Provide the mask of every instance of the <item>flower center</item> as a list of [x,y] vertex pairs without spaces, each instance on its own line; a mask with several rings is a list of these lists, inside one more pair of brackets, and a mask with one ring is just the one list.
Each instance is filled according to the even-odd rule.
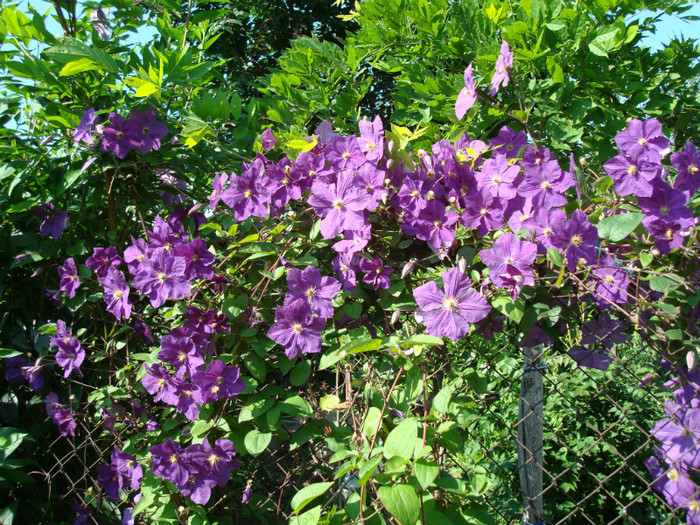
[[426,196],[427,200],[432,200],[435,198],[435,194],[434,191],[431,190],[427,192]]
[[315,296],[316,294],[316,289],[314,286],[310,286],[305,292],[305,295],[310,298]]
[[575,234],[572,238],[571,240],[571,244],[577,247],[579,246],[583,243],[583,239],[580,234]]
[[377,275],[380,275],[383,271],[383,266],[378,266],[375,271]]
[[546,190],[550,188],[550,184],[548,181],[544,181],[540,184],[540,188],[543,190]]
[[604,278],[605,282],[609,284],[613,284],[614,283],[614,279],[613,276],[609,275]]
[[694,174],[696,174],[699,170],[700,172],[700,168],[694,164],[689,164],[687,169],[689,173]]
[[296,335],[300,335],[302,332],[303,328],[301,324],[299,323],[295,323],[291,325],[292,332]]
[[675,483],[678,479],[678,471],[674,468],[672,468],[668,470],[667,475],[670,480]]
[[247,190],[243,192],[243,196],[248,199],[249,197],[250,199],[252,195],[252,191],[251,190]]
[[207,460],[209,464],[213,467],[214,465],[218,464],[220,460],[218,456],[217,455],[212,453],[208,458]]
[[160,271],[157,275],[157,279],[160,283],[164,283],[167,279],[167,275],[165,273],[161,272]]
[[640,138],[638,141],[638,142],[641,146],[645,146],[647,144],[647,140],[644,138]]
[[150,128],[148,127],[144,127],[142,131],[142,134],[146,136],[148,136],[150,133]]
[[374,142],[371,142],[367,143],[367,149],[370,151],[374,151],[375,147],[376,147]]
[[457,299],[452,297],[448,297],[446,296],[443,301],[442,308],[445,310],[452,311],[456,310],[457,306]]
[[409,195],[414,198],[415,198],[419,196],[419,194],[418,190],[413,190],[413,192]]
[[661,214],[664,215],[668,215],[670,210],[669,209],[667,206],[662,206],[660,209]]
[[169,462],[172,464],[176,464],[178,460],[177,456],[173,454],[169,458]]
[[632,176],[636,175],[637,171],[637,167],[633,165],[632,165],[627,168],[627,174],[631,176]]
[[341,199],[337,199],[332,202],[332,207],[338,210],[342,210],[343,206],[343,202]]
[[434,225],[436,228],[440,228],[442,225],[441,221],[437,220],[435,222],[434,220]]
[[482,208],[480,211],[480,214],[483,216],[487,215],[488,211],[486,208]]
[[497,185],[499,185],[501,182],[501,178],[499,176],[495,176],[492,178],[492,182]]

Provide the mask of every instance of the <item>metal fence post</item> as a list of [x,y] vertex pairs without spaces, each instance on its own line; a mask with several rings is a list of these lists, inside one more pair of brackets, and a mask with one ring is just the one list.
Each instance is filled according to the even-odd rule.
[[543,500],[542,496],[543,484],[543,408],[544,398],[542,373],[547,365],[542,364],[543,344],[532,347],[523,347],[524,357],[523,375],[521,381],[517,446],[518,454],[518,465],[523,503],[523,525],[537,525],[544,523],[543,516]]

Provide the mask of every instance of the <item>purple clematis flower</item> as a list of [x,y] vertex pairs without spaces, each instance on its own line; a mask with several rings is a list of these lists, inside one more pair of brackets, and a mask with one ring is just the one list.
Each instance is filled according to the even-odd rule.
[[65,261],[63,266],[58,268],[58,272],[60,280],[59,283],[59,289],[65,292],[68,298],[74,298],[77,289],[81,284],[79,279],[75,262],[73,258],[67,258]]
[[476,85],[472,68],[471,62],[464,72],[464,77],[465,87],[460,92],[457,99],[455,107],[455,112],[458,120],[461,120],[466,113],[473,105],[477,99]]
[[491,308],[487,301],[474,290],[470,288],[471,280],[457,268],[452,268],[443,272],[444,293],[440,290],[435,282],[430,282],[416,288],[413,294],[419,307],[415,315],[426,325],[426,333],[440,337],[447,337],[456,342],[469,332],[469,323],[475,323],[485,318],[488,314]]
[[181,299],[190,295],[190,285],[185,275],[186,267],[186,262],[184,258],[170,255],[165,249],[157,249],[151,258],[143,260],[134,278],[132,283],[135,288],[148,296],[152,306],[156,308],[162,306],[168,298]]
[[104,278],[107,274],[108,269],[111,267],[117,267],[122,264],[122,260],[118,254],[115,246],[110,246],[106,248],[97,247],[93,249],[93,254],[85,261],[85,265],[96,273],[99,279]]
[[367,284],[372,285],[375,290],[384,289],[388,289],[390,286],[389,276],[393,273],[393,269],[383,264],[382,260],[378,256],[371,260],[364,258],[359,262],[360,269],[365,275],[363,281]]
[[361,135],[357,140],[360,149],[368,160],[375,163],[384,157],[384,131],[381,119],[378,114],[372,122],[365,120],[360,120],[359,124],[359,128]]
[[500,54],[497,60],[494,74],[491,81],[492,89],[489,94],[493,96],[498,92],[501,86],[507,86],[509,81],[509,72],[513,66],[513,53],[510,51],[508,43],[504,40],[501,45]]
[[332,299],[340,292],[341,286],[340,282],[336,279],[332,277],[322,277],[320,271],[312,265],[302,270],[294,269],[290,269],[287,275],[287,282],[289,291],[285,299],[285,305],[298,299],[302,299],[310,305],[312,312],[324,318],[329,318],[333,316],[334,308],[333,310]]
[[686,191],[692,196],[700,187],[700,153],[696,150],[695,146],[692,142],[688,141],[683,151],[679,151],[671,155],[671,163],[678,172],[673,186],[677,189]]
[[652,427],[651,434],[661,442],[661,449],[667,463],[672,464],[681,462],[689,466],[696,468],[700,467],[700,408],[690,408],[681,415],[676,414],[675,420],[665,418],[659,421]]
[[47,414],[59,428],[59,431],[62,436],[70,436],[74,437],[75,433],[76,425],[72,415],[72,411],[58,403],[58,397],[56,393],[52,392],[47,395],[44,401]]
[[124,126],[125,133],[134,137],[133,147],[137,149],[143,154],[153,150],[159,150],[161,145],[161,141],[167,134],[169,130],[166,125],[156,119],[156,112],[154,108],[150,108],[144,112],[132,110],[128,119]]
[[205,371],[201,371],[194,374],[192,380],[201,391],[201,395],[205,404],[219,399],[232,397],[239,394],[245,390],[245,382],[239,377],[240,372],[239,367],[227,365],[219,360],[212,360],[207,367]]
[[625,130],[617,134],[614,139],[620,151],[624,154],[628,154],[634,147],[640,147],[644,150],[656,152],[660,158],[664,156],[669,152],[669,140],[664,136],[661,124],[657,119],[651,119],[644,121],[636,119],[632,119]]
[[67,211],[60,211],[56,209],[53,203],[46,203],[40,206],[33,206],[30,210],[34,215],[42,220],[39,230],[40,235],[45,236],[50,235],[56,241],[69,224]]
[[520,240],[510,233],[506,232],[498,238],[491,249],[481,250],[479,254],[482,260],[489,268],[489,276],[494,285],[510,290],[511,296],[515,301],[524,285],[534,285],[534,278],[531,267],[537,255],[537,246],[533,243]]
[[339,174],[336,183],[329,184],[319,181],[313,183],[308,203],[312,206],[317,215],[323,219],[321,223],[321,233],[324,239],[334,238],[344,230],[361,229],[366,223],[364,211],[370,202],[370,198],[366,190],[354,184],[355,177],[354,172],[344,171]]
[[81,141],[89,145],[93,145],[95,141],[95,134],[98,125],[101,121],[101,117],[95,114],[95,108],[90,108],[82,115],[80,123],[73,133],[73,140],[77,143]]
[[273,148],[274,148],[277,143],[277,140],[272,130],[268,128],[263,131],[261,135],[262,145],[264,151],[268,151]]
[[153,472],[156,476],[171,482],[178,487],[184,486],[187,482],[189,477],[189,465],[184,456],[184,452],[181,446],[170,438],[160,445],[149,447],[152,459],[152,468]]
[[290,360],[296,358],[305,353],[318,353],[321,349],[322,338],[321,334],[326,322],[325,317],[314,317],[307,300],[298,298],[287,303],[277,308],[275,316],[275,322],[268,331],[268,338],[282,345],[285,349],[285,353]]
[[129,293],[130,289],[126,282],[125,276],[118,270],[113,267],[109,267],[106,275],[101,281],[104,292],[103,299],[107,305],[107,310],[114,315],[117,320],[128,319],[131,314],[132,303],[129,299]]
[[583,211],[579,210],[575,210],[570,220],[562,219],[553,224],[552,227],[554,234],[552,238],[552,244],[557,248],[566,248],[565,255],[569,271],[575,271],[580,263],[582,261],[588,264],[595,264],[597,256],[596,243],[598,239],[597,229],[590,222],[590,221]]

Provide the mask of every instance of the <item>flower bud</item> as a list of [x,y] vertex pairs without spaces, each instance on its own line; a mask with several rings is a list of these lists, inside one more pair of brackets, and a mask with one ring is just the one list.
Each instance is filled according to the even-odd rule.
[[689,370],[691,371],[695,368],[696,362],[696,358],[697,356],[695,351],[691,349],[686,355],[686,363]]
[[463,257],[461,258],[460,258],[458,262],[458,266],[460,270],[462,273],[466,273],[467,265],[467,260]]
[[403,279],[412,271],[415,265],[412,261],[409,261],[409,262],[405,264],[402,270],[401,277]]
[[660,252],[658,248],[656,247],[652,247],[650,251],[653,256],[658,257],[660,254]]
[[391,317],[391,321],[390,321],[392,325],[397,323],[400,317],[401,312],[399,311],[401,310],[395,310]]

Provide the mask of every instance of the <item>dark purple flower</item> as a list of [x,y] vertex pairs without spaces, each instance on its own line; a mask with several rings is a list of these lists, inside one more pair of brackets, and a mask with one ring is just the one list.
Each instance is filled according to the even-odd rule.
[[491,81],[492,89],[489,95],[493,96],[498,92],[501,86],[507,86],[509,81],[509,72],[513,66],[513,53],[510,51],[508,43],[504,40],[502,43],[499,56],[497,60],[494,74]]
[[700,186],[700,153],[696,150],[695,146],[692,142],[688,141],[683,151],[679,151],[671,155],[671,163],[678,172],[674,184],[675,189],[686,191],[692,196]]
[[93,249],[93,254],[86,260],[85,265],[96,273],[99,279],[104,278],[107,274],[108,269],[111,267],[116,267],[123,263],[121,258],[118,254],[115,246],[110,246],[106,248],[97,247]]
[[264,151],[268,151],[273,148],[274,148],[277,143],[277,140],[272,130],[268,128],[262,132],[261,137],[263,148]]
[[494,285],[511,290],[511,297],[515,300],[524,285],[534,285],[534,278],[531,267],[537,255],[537,246],[533,243],[520,240],[507,231],[497,239],[491,249],[481,250],[479,254],[482,260],[489,268],[489,276]]
[[503,228],[505,224],[503,217],[503,207],[501,199],[495,197],[486,190],[482,190],[474,194],[464,198],[465,209],[460,216],[460,220],[465,227],[470,228],[476,228],[479,235],[482,236],[486,235],[489,231]]
[[169,131],[166,125],[156,119],[156,112],[154,108],[150,108],[143,113],[136,110],[132,110],[129,117],[124,126],[124,130],[126,134],[136,138],[131,147],[138,149],[143,155],[151,150],[159,150],[161,145],[161,139],[165,137]]
[[74,298],[77,289],[81,284],[79,279],[75,262],[73,258],[67,258],[65,261],[63,266],[58,268],[58,272],[60,280],[59,283],[59,289],[65,292],[68,298]]
[[121,487],[119,477],[116,471],[112,465],[103,464],[97,467],[97,475],[98,481],[102,486],[108,497],[115,501],[119,501],[119,491]]
[[221,193],[221,200],[234,211],[234,216],[237,221],[242,221],[250,217],[264,217],[268,215],[269,192],[262,177],[265,172],[265,166],[262,159],[258,158],[251,164],[243,164],[243,175],[239,176],[231,172],[228,188]]
[[499,131],[497,136],[489,140],[489,144],[492,149],[496,149],[496,155],[503,155],[510,159],[517,158],[519,150],[527,144],[527,135],[521,131],[517,132],[508,126],[503,126]]
[[304,299],[297,299],[285,303],[285,305],[277,308],[275,316],[275,322],[268,331],[268,338],[282,345],[285,349],[285,353],[290,360],[300,356],[304,353],[318,353],[321,349],[321,334],[326,322],[325,317],[313,317],[308,302]]
[[354,290],[356,283],[356,276],[353,267],[353,256],[346,253],[340,253],[332,262],[332,266],[342,285],[344,290],[351,292]]
[[367,284],[372,285],[375,290],[384,289],[388,289],[390,286],[389,276],[393,273],[393,269],[387,266],[385,266],[381,258],[377,256],[370,260],[366,258],[361,259],[359,264],[360,270],[364,273],[364,277],[363,281]]
[[141,145],[141,141],[140,137],[127,127],[127,120],[122,116],[115,112],[110,112],[109,117],[109,125],[104,125],[102,129],[103,137],[102,135],[101,150],[107,152],[113,152],[118,158],[123,159],[130,150],[139,148]]
[[177,383],[174,379],[161,364],[155,364],[151,367],[145,363],[146,374],[142,380],[142,385],[151,395],[155,395],[154,401],[161,401],[175,407],[178,403]]
[[187,462],[182,447],[170,438],[160,445],[149,447],[152,459],[152,468],[153,472],[156,476],[171,482],[178,487],[182,487],[188,482],[189,472]]
[[58,395],[52,392],[48,394],[44,401],[47,414],[59,428],[59,431],[62,436],[70,436],[74,437],[75,434],[76,424],[72,416],[72,411],[64,407],[58,403]]
[[64,368],[64,377],[67,378],[75,370],[78,375],[83,376],[79,368],[83,361],[85,356],[85,352],[82,348],[78,339],[73,337],[62,320],[58,320],[56,324],[57,333],[50,337],[50,345],[58,350],[55,357],[58,364]]
[[582,261],[588,264],[595,264],[597,257],[597,252],[596,245],[598,238],[597,229],[590,222],[590,221],[583,211],[579,210],[575,210],[570,220],[562,219],[553,224],[552,227],[554,234],[552,238],[552,244],[557,248],[565,248],[565,254],[568,270],[574,272]]
[[134,323],[134,329],[137,335],[144,339],[147,343],[152,344],[155,342],[155,338],[150,327],[141,319],[138,317]]
[[212,360],[207,367],[206,370],[195,373],[192,379],[195,384],[199,387],[204,403],[208,403],[220,399],[232,397],[239,394],[245,390],[245,382],[239,377],[240,372],[239,368],[235,366],[225,365],[221,360]]
[[303,270],[295,269],[289,269],[287,276],[287,282],[289,291],[285,299],[285,304],[289,303],[297,299],[302,299],[310,305],[312,312],[324,318],[329,318],[333,316],[333,309],[332,300],[340,291],[341,285],[339,281],[332,277],[322,277],[320,271],[312,265]]
[[250,483],[248,483],[245,488],[243,494],[241,503],[244,504],[248,504],[252,497],[252,488]]
[[506,157],[497,151],[492,159],[487,159],[484,163],[480,172],[476,173],[477,186],[478,190],[487,191],[495,197],[499,197],[506,200],[514,198],[516,194],[515,184],[520,172],[520,166],[516,165],[510,165]]
[[215,260],[215,255],[209,251],[207,245],[201,238],[197,237],[192,242],[179,244],[174,247],[174,255],[185,258],[186,264],[185,274],[188,279],[210,279],[213,275],[212,265]]
[[415,236],[419,239],[426,241],[429,247],[436,253],[445,252],[452,246],[455,238],[454,229],[453,225],[458,221],[459,215],[451,210],[446,210],[445,206],[442,202],[435,200],[431,200],[425,208],[420,212],[414,224],[416,231]]
[[168,298],[181,299],[190,295],[190,285],[185,275],[186,263],[184,258],[170,255],[165,249],[157,249],[150,259],[144,259],[135,276],[132,283],[135,288],[148,296],[152,306],[156,308],[162,306]]
[[457,268],[452,268],[443,272],[444,293],[440,290],[435,282],[429,282],[415,289],[413,293],[419,308],[416,312],[416,316],[426,327],[426,333],[440,337],[446,336],[456,342],[469,332],[469,323],[478,322],[487,316],[491,308],[487,301],[479,294],[470,288],[471,280]]
[[563,172],[555,159],[541,164],[536,163],[525,168],[524,173],[524,180],[518,187],[518,194],[522,196],[531,198],[536,208],[551,208],[565,205],[567,200],[563,193],[565,191],[575,183],[568,172]]
[[476,85],[471,62],[464,72],[464,79],[465,87],[460,92],[457,99],[455,107],[455,112],[458,120],[461,120],[469,108],[470,109],[477,100]]
[[661,449],[667,463],[672,464],[681,462],[689,466],[696,468],[700,467],[700,408],[692,408],[685,411],[682,415],[676,414],[674,420],[665,418],[657,422],[651,429],[651,434],[661,442]]
[[581,346],[574,346],[566,353],[582,367],[597,369],[603,371],[607,370],[612,361],[612,357],[606,354],[605,351],[599,348],[585,348]]
[[33,206],[30,210],[33,214],[42,220],[39,230],[40,235],[44,236],[51,235],[55,242],[57,241],[62,232],[66,229],[69,223],[68,219],[68,215],[66,211],[58,211],[52,203],[46,203],[39,206]]
[[618,265],[611,256],[607,256],[601,259],[597,267],[593,270],[593,274],[597,279],[597,284],[594,296],[595,301],[601,309],[609,308],[612,303],[622,304],[628,302],[627,290],[629,283],[629,276],[626,270]]
[[18,355],[6,359],[5,362],[6,367],[5,374],[5,379],[9,382],[15,384],[21,384],[25,379],[25,374],[23,368],[27,366],[28,361],[27,358],[22,355]]
[[164,335],[161,340],[161,345],[162,349],[158,354],[158,358],[167,363],[174,365],[177,370],[187,371],[190,377],[204,366],[204,356],[203,351],[198,348],[191,337],[172,335]]

